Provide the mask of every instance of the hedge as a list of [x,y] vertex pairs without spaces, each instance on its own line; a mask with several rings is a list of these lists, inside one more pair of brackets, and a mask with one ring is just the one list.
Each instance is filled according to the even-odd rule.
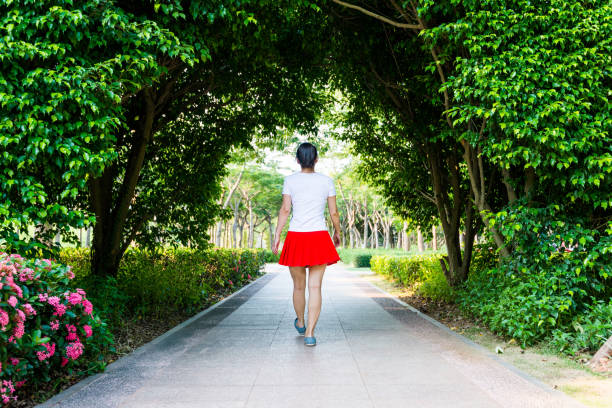
[[440,260],[444,254],[434,253],[435,254],[399,256],[383,255],[376,255],[372,257],[370,262],[372,271],[378,274],[385,276],[394,280],[405,286],[415,285],[421,295],[425,297],[437,300],[444,300],[448,301],[452,300],[453,292],[448,284],[441,268]]
[[393,249],[380,249],[370,248],[360,249],[346,248],[344,249],[339,249],[338,252],[342,262],[346,264],[350,264],[354,267],[371,267],[371,258],[376,255],[383,254],[388,256],[392,255],[401,256],[407,256],[409,253],[403,250]]
[[[108,277],[100,278],[90,274],[88,249],[66,249],[61,252],[61,262],[72,265],[78,282],[83,282],[84,286],[102,289],[98,294],[106,314],[113,313],[118,314],[117,301],[122,301],[127,309],[142,315],[163,315],[167,309],[192,313],[202,308],[212,294],[238,287],[261,275],[261,268],[265,261],[265,251],[260,249],[236,249],[214,248],[206,250],[200,250],[185,248],[162,248],[154,252],[145,250],[135,249],[128,250],[122,260],[116,278]],[[103,290],[106,284],[109,290]]]

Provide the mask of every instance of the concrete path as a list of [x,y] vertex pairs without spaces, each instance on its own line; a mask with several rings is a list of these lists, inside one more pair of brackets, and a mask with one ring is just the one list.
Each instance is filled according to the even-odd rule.
[[318,346],[307,349],[293,327],[294,313],[291,301],[291,282],[287,268],[267,264],[268,274],[228,299],[109,366],[106,372],[82,381],[45,403],[40,407],[148,407],[282,408],[349,407],[405,408],[454,407],[484,408],[503,407],[581,407],[578,403],[506,365],[489,353],[375,288],[340,265],[328,267],[323,284],[323,308],[316,332]]

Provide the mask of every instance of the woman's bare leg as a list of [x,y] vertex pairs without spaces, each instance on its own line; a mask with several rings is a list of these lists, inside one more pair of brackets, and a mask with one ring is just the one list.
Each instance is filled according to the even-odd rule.
[[308,281],[308,322],[305,335],[307,337],[312,337],[320,314],[322,301],[321,292],[321,286],[323,277],[327,264],[320,265],[314,265],[309,268]]
[[304,324],[305,300],[306,272],[306,267],[289,267],[290,272],[292,277],[294,286],[293,293],[293,303],[297,318],[298,318],[298,326],[303,328]]

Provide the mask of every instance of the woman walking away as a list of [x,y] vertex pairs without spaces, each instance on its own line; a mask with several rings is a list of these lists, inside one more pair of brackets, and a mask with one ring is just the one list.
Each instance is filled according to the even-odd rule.
[[[326,266],[336,263],[340,259],[335,247],[340,244],[340,222],[337,208],[334,181],[328,176],[315,172],[314,167],[318,159],[316,147],[309,143],[303,143],[297,149],[296,158],[301,167],[300,171],[285,177],[282,194],[282,204],[279,213],[273,248],[273,252],[277,255],[280,242],[280,236],[293,206],[293,213],[286,238],[283,245],[279,263],[289,267],[294,286],[293,293],[293,303],[297,317],[293,323],[298,333],[305,335],[304,344],[308,346],[316,345],[314,333],[321,309],[321,285]],[[327,229],[324,213],[326,201],[334,227],[333,242]],[[308,322],[304,323],[305,302],[306,268],[308,268]]]

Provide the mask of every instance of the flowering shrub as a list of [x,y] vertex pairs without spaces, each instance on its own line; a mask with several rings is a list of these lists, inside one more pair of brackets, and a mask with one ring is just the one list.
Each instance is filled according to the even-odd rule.
[[82,289],[72,289],[70,282],[74,275],[70,268],[47,259],[24,259],[20,255],[0,253],[0,379],[2,383],[0,387],[0,398],[4,404],[16,399],[18,389],[24,386],[34,386],[38,383],[48,381],[51,373],[59,370],[70,371],[93,363],[99,365],[96,361],[111,341],[104,324],[94,313],[93,306]]

